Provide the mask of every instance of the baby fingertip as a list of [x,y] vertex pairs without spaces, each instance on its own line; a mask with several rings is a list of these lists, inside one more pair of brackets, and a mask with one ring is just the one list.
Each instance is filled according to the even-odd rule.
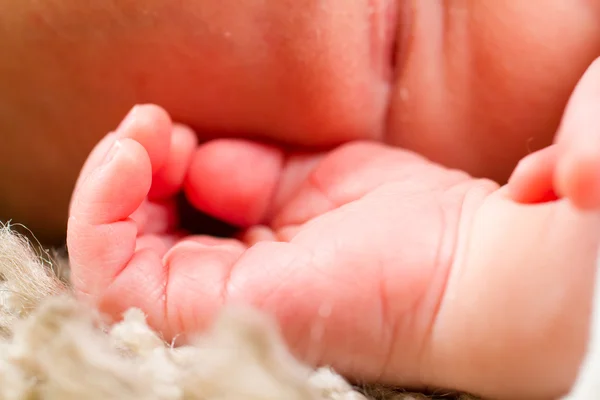
[[557,194],[567,199],[577,208],[584,210],[600,209],[600,157],[588,154],[565,154],[558,163],[554,177]]

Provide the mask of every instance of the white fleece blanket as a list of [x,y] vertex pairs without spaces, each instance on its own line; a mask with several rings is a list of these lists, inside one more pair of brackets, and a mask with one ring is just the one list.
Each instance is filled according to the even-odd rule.
[[[314,371],[295,360],[288,352],[273,321],[251,310],[229,309],[224,311],[211,330],[188,346],[173,348],[148,327],[141,311],[134,309],[128,311],[122,323],[112,326],[105,325],[99,315],[75,301],[70,292],[68,280],[59,277],[68,275],[67,265],[52,261],[48,253],[36,251],[24,237],[16,234],[7,226],[0,226],[0,400],[73,400],[77,399],[164,400],[358,400],[362,399],[395,400],[438,398],[468,400],[471,396],[445,393],[427,396],[389,388],[352,386],[332,370],[325,368]],[[568,400],[588,400],[599,398],[600,388],[600,295],[595,298],[595,319],[590,351],[576,387]]]

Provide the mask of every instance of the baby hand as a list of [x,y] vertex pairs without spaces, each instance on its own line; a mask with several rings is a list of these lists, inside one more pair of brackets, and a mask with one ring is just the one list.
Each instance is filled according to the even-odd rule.
[[[558,165],[557,146],[533,155],[518,168],[510,184],[503,188],[436,165],[411,153],[372,143],[351,143],[325,153],[286,153],[281,149],[244,140],[216,140],[198,146],[194,135],[184,127],[173,125],[164,111],[154,106],[139,106],[119,128],[96,147],[82,171],[72,202],[68,236],[73,282],[78,292],[115,317],[129,307],[140,307],[166,339],[204,329],[224,303],[245,303],[274,315],[294,353],[314,365],[329,364],[349,377],[409,386],[442,386],[494,397],[525,398],[561,395],[572,383],[585,348],[597,242],[600,237],[599,213],[581,213],[567,200],[557,198],[553,177]],[[181,190],[198,209],[243,228],[240,240],[181,235],[173,196]]]
[[[410,385],[422,385],[427,339],[441,298],[458,239],[476,209],[496,185],[486,181],[471,180],[465,173],[443,169],[416,155],[373,143],[352,143],[325,154],[284,153],[281,149],[242,140],[216,140],[197,147],[192,133],[179,126],[173,126],[165,112],[154,106],[138,106],[123,124],[96,147],[83,170],[72,201],[67,237],[75,289],[115,317],[130,306],[140,307],[148,314],[150,323],[168,338],[206,328],[223,304],[244,302],[274,315],[297,355],[314,364],[331,364],[344,374],[370,380],[379,379]],[[244,228],[241,240],[180,235],[173,195],[181,190],[201,210]]]

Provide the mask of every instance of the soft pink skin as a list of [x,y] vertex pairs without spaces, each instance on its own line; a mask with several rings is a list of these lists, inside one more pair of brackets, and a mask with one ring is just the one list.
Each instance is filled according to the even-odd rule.
[[[586,144],[598,140],[597,131],[582,128],[600,125],[598,114],[592,112],[600,98],[600,63],[596,63],[581,83],[566,114],[556,147],[533,155],[519,165],[509,185],[501,188],[489,181],[472,179],[460,171],[445,169],[409,152],[373,143],[355,142],[324,153],[285,154],[281,149],[245,140],[217,140],[198,145],[192,132],[179,125],[173,126],[166,112],[155,106],[139,106],[117,130],[98,144],[82,171],[71,207],[68,240],[74,282],[80,294],[114,316],[131,306],[141,307],[167,338],[204,329],[224,303],[248,303],[272,314],[281,325],[286,340],[297,354],[312,364],[330,364],[347,376],[413,386],[444,386],[498,398],[553,398],[569,390],[585,349],[596,251],[600,233],[600,201],[594,194],[600,183],[590,171],[600,159],[600,149],[590,158]],[[180,189],[203,211],[248,228],[240,240],[180,236],[170,198]],[[566,199],[534,204],[549,190],[564,194],[589,209],[581,212]],[[577,177],[588,191],[564,185]]]
[[[230,136],[259,138],[297,146],[331,146],[357,139],[373,139],[418,152],[441,164],[504,182],[521,156],[550,144],[570,93],[588,64],[600,54],[600,0],[545,0],[542,8],[536,1],[510,0],[491,1],[351,0],[283,0],[231,2],[212,0],[89,0],[1,1],[0,6],[0,54],[10,55],[0,59],[0,131],[3,137],[0,152],[0,217],[24,223],[43,239],[62,239],[70,194],[81,166],[90,150],[135,103],[160,103],[176,121],[190,125],[201,138]],[[392,36],[385,33],[394,32],[399,45],[395,77],[391,74]],[[395,4],[398,18],[387,18]]]

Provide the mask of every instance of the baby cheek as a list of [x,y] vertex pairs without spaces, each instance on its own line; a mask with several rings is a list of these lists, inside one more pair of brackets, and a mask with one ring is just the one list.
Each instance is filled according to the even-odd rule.
[[550,0],[543,9],[531,2],[498,2],[494,3],[449,1],[443,7],[424,2],[415,4],[410,50],[393,93],[388,138],[389,142],[421,153],[434,161],[450,167],[462,169],[475,176],[481,176],[505,182],[518,161],[527,154],[550,144],[561,119],[564,107],[577,81],[585,69],[600,53],[600,15],[591,3]]
[[294,144],[317,145],[330,145],[354,139],[378,137],[382,133],[386,103],[387,86],[372,62],[368,2],[347,2],[304,0],[242,3],[237,7],[231,7],[221,2],[184,2],[182,7],[163,4],[159,7],[161,15],[153,29],[135,33],[153,43],[152,47],[135,47],[135,56],[122,59],[131,75],[138,97],[157,99],[178,119],[202,131],[215,135],[258,136]]

